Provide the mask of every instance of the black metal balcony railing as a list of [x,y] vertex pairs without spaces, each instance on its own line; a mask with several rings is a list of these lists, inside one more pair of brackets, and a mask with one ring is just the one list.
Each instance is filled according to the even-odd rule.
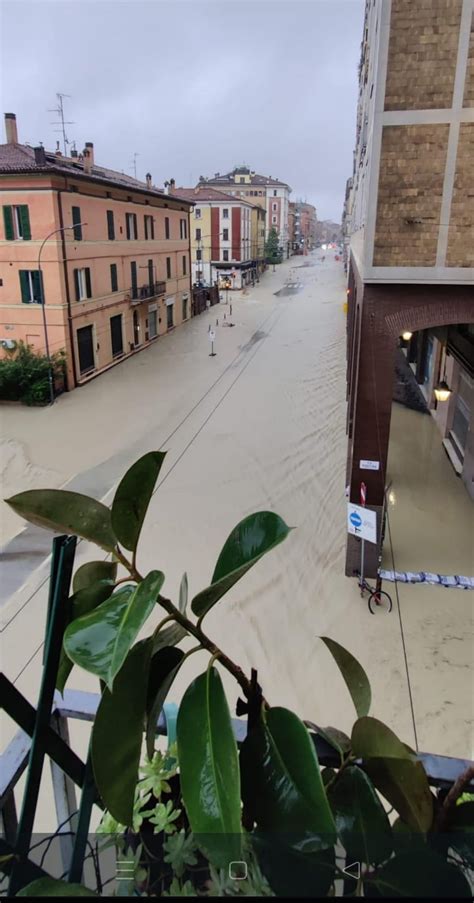
[[146,300],[150,300],[166,293],[166,281],[158,281],[153,283],[140,286],[134,285],[129,290],[132,302],[139,303]]

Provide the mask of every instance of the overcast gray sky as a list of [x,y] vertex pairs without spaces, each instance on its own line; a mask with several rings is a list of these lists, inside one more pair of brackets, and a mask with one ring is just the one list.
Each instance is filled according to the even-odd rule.
[[2,55],[3,110],[17,113],[20,141],[55,148],[55,115],[46,111],[55,105],[57,90],[72,96],[64,101],[68,119],[75,121],[66,131],[81,151],[85,141],[94,141],[96,163],[133,174],[133,155],[136,151],[137,176],[142,179],[149,170],[156,185],[173,176],[179,185],[195,184],[200,175],[209,176],[245,162],[258,172],[287,181],[293,189],[292,198],[302,196],[317,206],[319,218],[340,220],[346,178],[351,174],[357,95],[357,73],[365,0],[292,0],[285,2],[246,0],[117,2],[113,0],[57,0],[53,1],[3,0]]

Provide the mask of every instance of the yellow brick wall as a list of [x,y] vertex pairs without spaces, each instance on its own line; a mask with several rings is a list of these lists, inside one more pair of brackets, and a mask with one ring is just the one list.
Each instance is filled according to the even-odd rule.
[[392,0],[388,62],[385,101],[385,110],[428,109],[450,107],[452,102],[462,6],[462,0]]
[[[373,266],[434,266],[436,257],[449,125],[445,124],[387,126],[383,128]],[[407,225],[405,219],[420,218],[424,221],[416,225]]]
[[467,69],[465,85],[464,98],[463,107],[474,107],[474,14],[473,16],[471,26],[470,40]]
[[450,225],[448,236],[447,265],[459,267],[474,267],[474,123],[462,123],[460,128],[454,188],[451,208]]

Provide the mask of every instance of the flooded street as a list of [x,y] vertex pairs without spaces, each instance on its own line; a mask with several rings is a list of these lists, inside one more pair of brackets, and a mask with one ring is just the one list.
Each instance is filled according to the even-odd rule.
[[[146,520],[138,560],[139,570],[162,569],[166,576],[164,593],[175,600],[183,571],[188,574],[191,597],[208,584],[219,552],[232,527],[250,512],[267,508],[280,514],[293,529],[286,541],[262,560],[212,610],[205,622],[209,636],[247,672],[255,666],[266,697],[271,703],[291,707],[302,717],[349,731],[355,716],[345,685],[319,635],[336,638],[360,660],[372,681],[372,714],[389,724],[407,743],[414,746],[413,709],[420,750],[469,757],[472,744],[472,704],[466,666],[473,647],[470,639],[472,594],[429,587],[402,587],[400,620],[393,587],[393,614],[371,617],[354,581],[344,577],[346,505],[344,480],[346,453],[344,274],[340,263],[315,255],[310,258],[292,258],[247,294],[232,298],[234,329],[222,327],[230,312],[223,303],[69,396],[63,396],[52,410],[9,407],[3,413],[3,434],[10,437],[4,472],[4,495],[37,485],[66,485],[110,502],[117,481],[134,459],[150,449],[164,448],[169,452]],[[30,699],[35,701],[41,665],[41,640],[47,596],[47,563],[43,560],[52,537],[33,531],[13,538],[22,523],[12,514],[5,519],[4,538],[12,540],[7,553],[13,590],[3,601],[3,670]],[[206,667],[207,657],[199,653],[188,660],[172,690],[171,698],[177,700],[191,676]],[[402,501],[405,469],[403,443],[399,442],[397,459],[390,459],[394,488]],[[302,289],[293,295],[274,297],[292,271],[302,280]],[[75,669],[67,686],[97,691],[96,681]],[[405,543],[404,523],[393,514],[393,536],[395,551]],[[215,358],[209,357],[208,326],[218,318]],[[466,502],[459,496],[464,537],[472,510],[466,493]],[[97,557],[83,542],[78,545],[77,563]],[[86,731],[74,724],[71,734],[82,748]],[[397,568],[412,565],[401,551]],[[467,568],[468,542],[466,538],[461,564]],[[15,549],[22,543],[27,552],[15,560]],[[417,569],[433,564],[416,558]],[[238,696],[231,682],[226,682],[233,697]]]

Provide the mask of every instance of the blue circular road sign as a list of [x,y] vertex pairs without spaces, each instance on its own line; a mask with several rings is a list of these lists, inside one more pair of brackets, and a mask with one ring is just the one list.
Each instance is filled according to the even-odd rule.
[[360,528],[362,524],[362,520],[360,516],[357,511],[353,511],[350,515],[350,521],[352,525],[356,528]]

